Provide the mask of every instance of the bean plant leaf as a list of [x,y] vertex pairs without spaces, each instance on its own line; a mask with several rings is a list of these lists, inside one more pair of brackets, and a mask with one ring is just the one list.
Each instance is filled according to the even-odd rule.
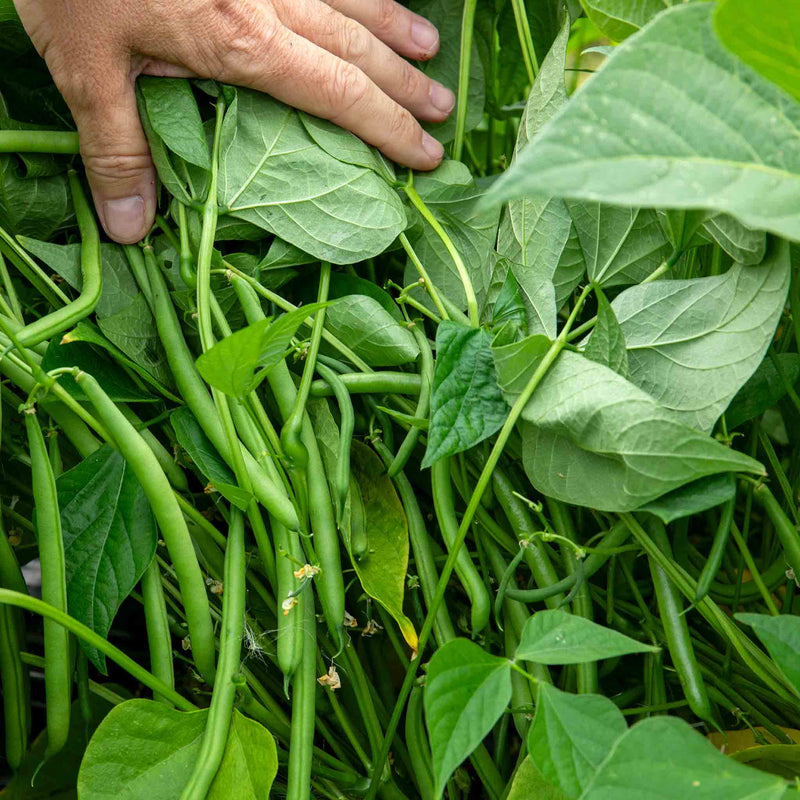
[[693,515],[717,506],[731,499],[736,494],[736,482],[731,472],[702,478],[677,489],[641,506],[639,510],[653,514],[667,524],[681,518]]
[[631,382],[648,392],[663,406],[676,412],[676,418],[700,430],[709,431],[734,396],[763,360],[783,311],[790,280],[789,245],[776,239],[762,267],[744,267],[736,265],[724,275],[686,280],[657,281],[632,287],[619,295],[612,304],[626,341]]
[[[445,161],[434,171],[415,176],[414,187],[431,213],[440,224],[463,260],[479,302],[484,301],[490,285],[496,256],[494,246],[496,241],[499,212],[495,209],[479,208],[479,201],[483,194],[466,165],[456,161]],[[418,257],[423,264],[437,290],[460,308],[466,308],[466,296],[461,278],[450,253],[440,237],[427,221],[420,219],[408,232],[409,238]],[[408,284],[418,281],[419,275],[410,260],[406,267],[405,279]]]
[[545,779],[562,790],[568,797],[577,798],[588,783],[597,768],[608,754],[614,743],[628,729],[625,719],[616,705],[605,696],[593,694],[576,695],[565,692],[543,682],[538,688],[535,716],[527,736],[528,748],[531,759]]
[[748,768],[723,755],[707,740],[682,720],[674,717],[658,716],[641,721],[621,736],[581,796],[581,800],[631,800],[652,796],[654,787],[658,787],[658,797],[667,800],[684,800],[687,796],[697,800],[715,800],[721,796],[733,800],[778,800],[784,796],[786,785],[783,778]]
[[761,263],[766,253],[767,239],[765,232],[750,229],[728,214],[718,214],[706,220],[703,226],[705,231],[734,261],[747,266],[751,266]]
[[600,286],[626,285],[640,282],[655,270],[668,255],[670,248],[656,213],[648,209],[618,208],[597,203],[568,201],[567,205],[582,249],[589,278]]
[[[78,775],[78,796],[84,800],[110,800],[121,797],[131,800],[150,800],[155,797],[180,797],[198,757],[209,711],[181,712],[153,700],[133,699],[116,706],[106,717],[97,729],[89,744]],[[257,722],[234,710],[230,729],[219,769],[207,795],[208,800],[261,800],[268,797],[278,766],[275,742],[270,732]]]
[[404,509],[391,480],[386,474],[382,460],[369,447],[353,440],[351,447],[351,476],[358,486],[358,491],[353,502],[358,502],[368,540],[367,553],[351,559],[362,587],[367,594],[383,606],[396,621],[407,644],[416,652],[418,645],[418,638],[412,622],[403,612],[403,603],[409,548],[408,525]]
[[613,308],[600,288],[596,286],[595,291],[598,306],[596,323],[584,349],[584,356],[589,359],[598,363],[603,364],[624,377],[629,377],[629,368],[625,337]]
[[392,187],[372,170],[346,163],[330,155],[309,136],[296,111],[260,93],[239,89],[222,125],[219,186],[219,202],[227,214],[253,223],[318,258],[340,264],[357,262],[383,252],[406,226],[406,219],[400,199]]
[[[463,7],[461,0],[413,0],[410,5],[412,10],[429,20],[439,31],[440,43],[437,55],[431,60],[420,65],[423,72],[430,78],[446,86],[454,92],[458,90],[461,30]],[[478,51],[477,44],[473,41],[468,89],[467,132],[482,122],[485,97],[485,76],[483,62]],[[450,141],[455,137],[455,116],[453,112],[444,123],[425,123],[425,128],[444,144]]]
[[554,665],[584,663],[634,653],[658,652],[659,648],[639,642],[614,630],[597,624],[585,618],[558,609],[550,609],[537,612],[531,616],[523,629],[514,660],[525,660],[543,664]]
[[[542,193],[536,196],[513,198],[507,205],[499,228],[497,246],[498,252],[534,275],[549,278],[553,281],[558,308],[564,303],[583,276],[585,269],[585,260],[569,211],[563,200]],[[569,21],[565,20],[560,32],[542,65],[529,95],[519,128],[515,156],[515,160],[542,126],[560,110],[567,100],[564,78],[566,51],[570,28]]]
[[786,144],[800,141],[800,105],[746,66],[719,43],[710,26],[713,6],[705,2],[676,6],[659,15],[643,32],[620,45],[606,64],[547,126],[488,191],[494,203],[529,194],[543,194],[629,206],[695,209],[700,208],[732,214],[750,228],[768,230],[791,239],[800,239],[800,147]]
[[[523,427],[523,460],[526,472],[534,486],[545,495],[571,503],[609,511],[631,510],[687,483],[708,475],[730,471],[763,474],[763,467],[755,460],[723,445],[681,422],[674,413],[658,404],[654,398],[608,368],[565,350],[546,374],[521,415],[530,424]],[[519,358],[517,372],[511,376],[495,353],[499,379],[509,403],[515,401],[536,365],[525,370]]]
[[429,664],[424,699],[425,713],[431,746],[435,783],[435,796],[440,797],[446,782],[452,773],[472,752],[489,732],[506,709],[512,694],[510,661],[489,654],[476,644],[465,639],[455,639],[437,650]]
[[184,449],[189,457],[203,475],[217,491],[239,509],[246,511],[253,495],[237,486],[234,474],[211,443],[188,407],[184,406],[175,410],[169,417],[178,445]]
[[796,353],[781,353],[762,362],[754,373],[734,397],[725,413],[726,424],[730,431],[759,416],[773,406],[786,395],[789,387],[794,387],[800,378],[800,356]]
[[254,390],[266,376],[268,371],[283,359],[295,333],[307,318],[328,305],[327,303],[314,303],[291,311],[274,320],[270,318],[259,321],[240,330],[221,340],[198,358],[196,364],[199,373],[211,386],[232,397],[242,398]]
[[[64,542],[68,608],[71,614],[105,639],[119,607],[136,585],[153,558],[157,543],[157,528],[146,497],[136,477],[122,456],[108,445],[104,446],[58,478],[57,487]],[[81,641],[81,645],[99,670],[105,674],[105,656]]]
[[775,617],[767,615],[747,613],[740,613],[735,615],[738,621],[751,626],[766,647],[771,657],[795,689],[796,694],[800,695],[800,618],[789,615],[782,615]]
[[[100,384],[108,396],[116,402],[155,402],[158,398],[138,385],[116,362],[107,356],[101,351],[83,342],[62,343],[53,338],[49,343],[40,365],[45,372],[58,368],[77,367],[91,374]],[[64,374],[59,377],[59,384],[76,399],[85,403],[88,399],[82,390],[70,375]]]
[[529,756],[526,756],[514,775],[511,784],[507,800],[530,800],[534,798],[538,800],[567,800],[567,795],[548,781],[539,771]]
[[46,239],[74,219],[71,196],[67,180],[65,175],[38,177],[22,177],[14,157],[10,155],[0,154],[0,226],[15,235],[23,235]]
[[138,81],[150,123],[155,132],[169,149],[186,161],[208,171],[211,166],[209,150],[200,114],[189,83],[186,79],[141,76]]
[[508,415],[508,407],[498,386],[492,354],[490,334],[481,328],[473,328],[444,320],[437,329],[436,348],[437,355],[431,398],[430,424],[427,448],[422,464],[425,469],[441,458],[466,450],[484,440],[499,430]]
[[800,99],[800,45],[795,34],[800,26],[800,10],[795,4],[782,2],[778,0],[759,0],[758,4],[744,0],[720,0],[714,15],[714,28],[721,41],[736,55],[766,77]]
[[667,6],[675,4],[673,0],[580,0],[587,16],[598,29],[612,40],[621,41],[639,30]]
[[397,366],[414,361],[419,354],[419,348],[412,333],[391,314],[372,296],[355,294],[342,297],[333,304],[326,313],[325,328],[342,341],[347,343],[349,348],[371,366]]

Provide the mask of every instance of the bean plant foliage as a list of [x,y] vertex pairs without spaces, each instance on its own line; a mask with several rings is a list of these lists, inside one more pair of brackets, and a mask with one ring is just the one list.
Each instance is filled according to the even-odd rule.
[[800,572],[800,65],[797,4],[767,0],[411,0],[441,31],[441,53],[421,68],[458,94],[452,118],[428,129],[446,145],[446,159],[433,173],[411,173],[353,135],[259,93],[206,80],[140,77],[135,94],[160,181],[157,222],[142,243],[124,247],[102,240],[84,181],[72,119],[7,0],[0,0],[0,662],[5,797],[95,800],[322,798],[570,800],[792,798],[800,785],[800,616],[793,611]]

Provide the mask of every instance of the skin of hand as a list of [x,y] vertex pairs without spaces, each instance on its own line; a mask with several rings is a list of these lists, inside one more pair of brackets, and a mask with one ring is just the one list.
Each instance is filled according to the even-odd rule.
[[156,211],[156,174],[137,112],[134,85],[137,76],[205,77],[262,91],[290,105],[339,124],[381,150],[389,158],[418,170],[434,169],[442,159],[443,147],[420,127],[419,121],[444,121],[454,106],[453,92],[431,80],[404,59],[427,60],[437,53],[440,38],[435,26],[392,0],[119,0],[13,0],[23,24],[73,114],[79,132],[81,153],[101,223],[110,237],[121,243],[135,243],[149,231]]

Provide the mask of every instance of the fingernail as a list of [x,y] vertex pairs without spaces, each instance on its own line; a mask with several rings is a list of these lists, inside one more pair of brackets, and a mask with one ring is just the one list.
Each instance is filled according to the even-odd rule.
[[419,19],[413,21],[411,27],[411,38],[415,45],[425,52],[429,52],[435,48],[439,40],[439,34],[436,28],[425,20]]
[[429,134],[423,131],[422,144],[424,150],[429,157],[437,161],[441,160],[444,150],[442,144]]
[[436,109],[443,113],[449,114],[452,110],[455,104],[455,96],[453,92],[441,84],[433,83],[430,90],[430,98],[433,105]]
[[131,196],[131,197],[109,200],[103,203],[103,214],[107,233],[113,239],[126,242],[134,242],[141,238],[144,233],[145,221],[145,204],[142,196]]

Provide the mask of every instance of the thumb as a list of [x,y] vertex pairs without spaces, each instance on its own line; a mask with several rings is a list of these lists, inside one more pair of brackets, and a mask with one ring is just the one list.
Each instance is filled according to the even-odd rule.
[[156,209],[156,176],[147,141],[139,120],[133,83],[127,74],[106,74],[78,96],[66,97],[78,128],[81,154],[99,218],[103,227],[110,238],[122,244],[132,244],[143,238],[152,225]]

